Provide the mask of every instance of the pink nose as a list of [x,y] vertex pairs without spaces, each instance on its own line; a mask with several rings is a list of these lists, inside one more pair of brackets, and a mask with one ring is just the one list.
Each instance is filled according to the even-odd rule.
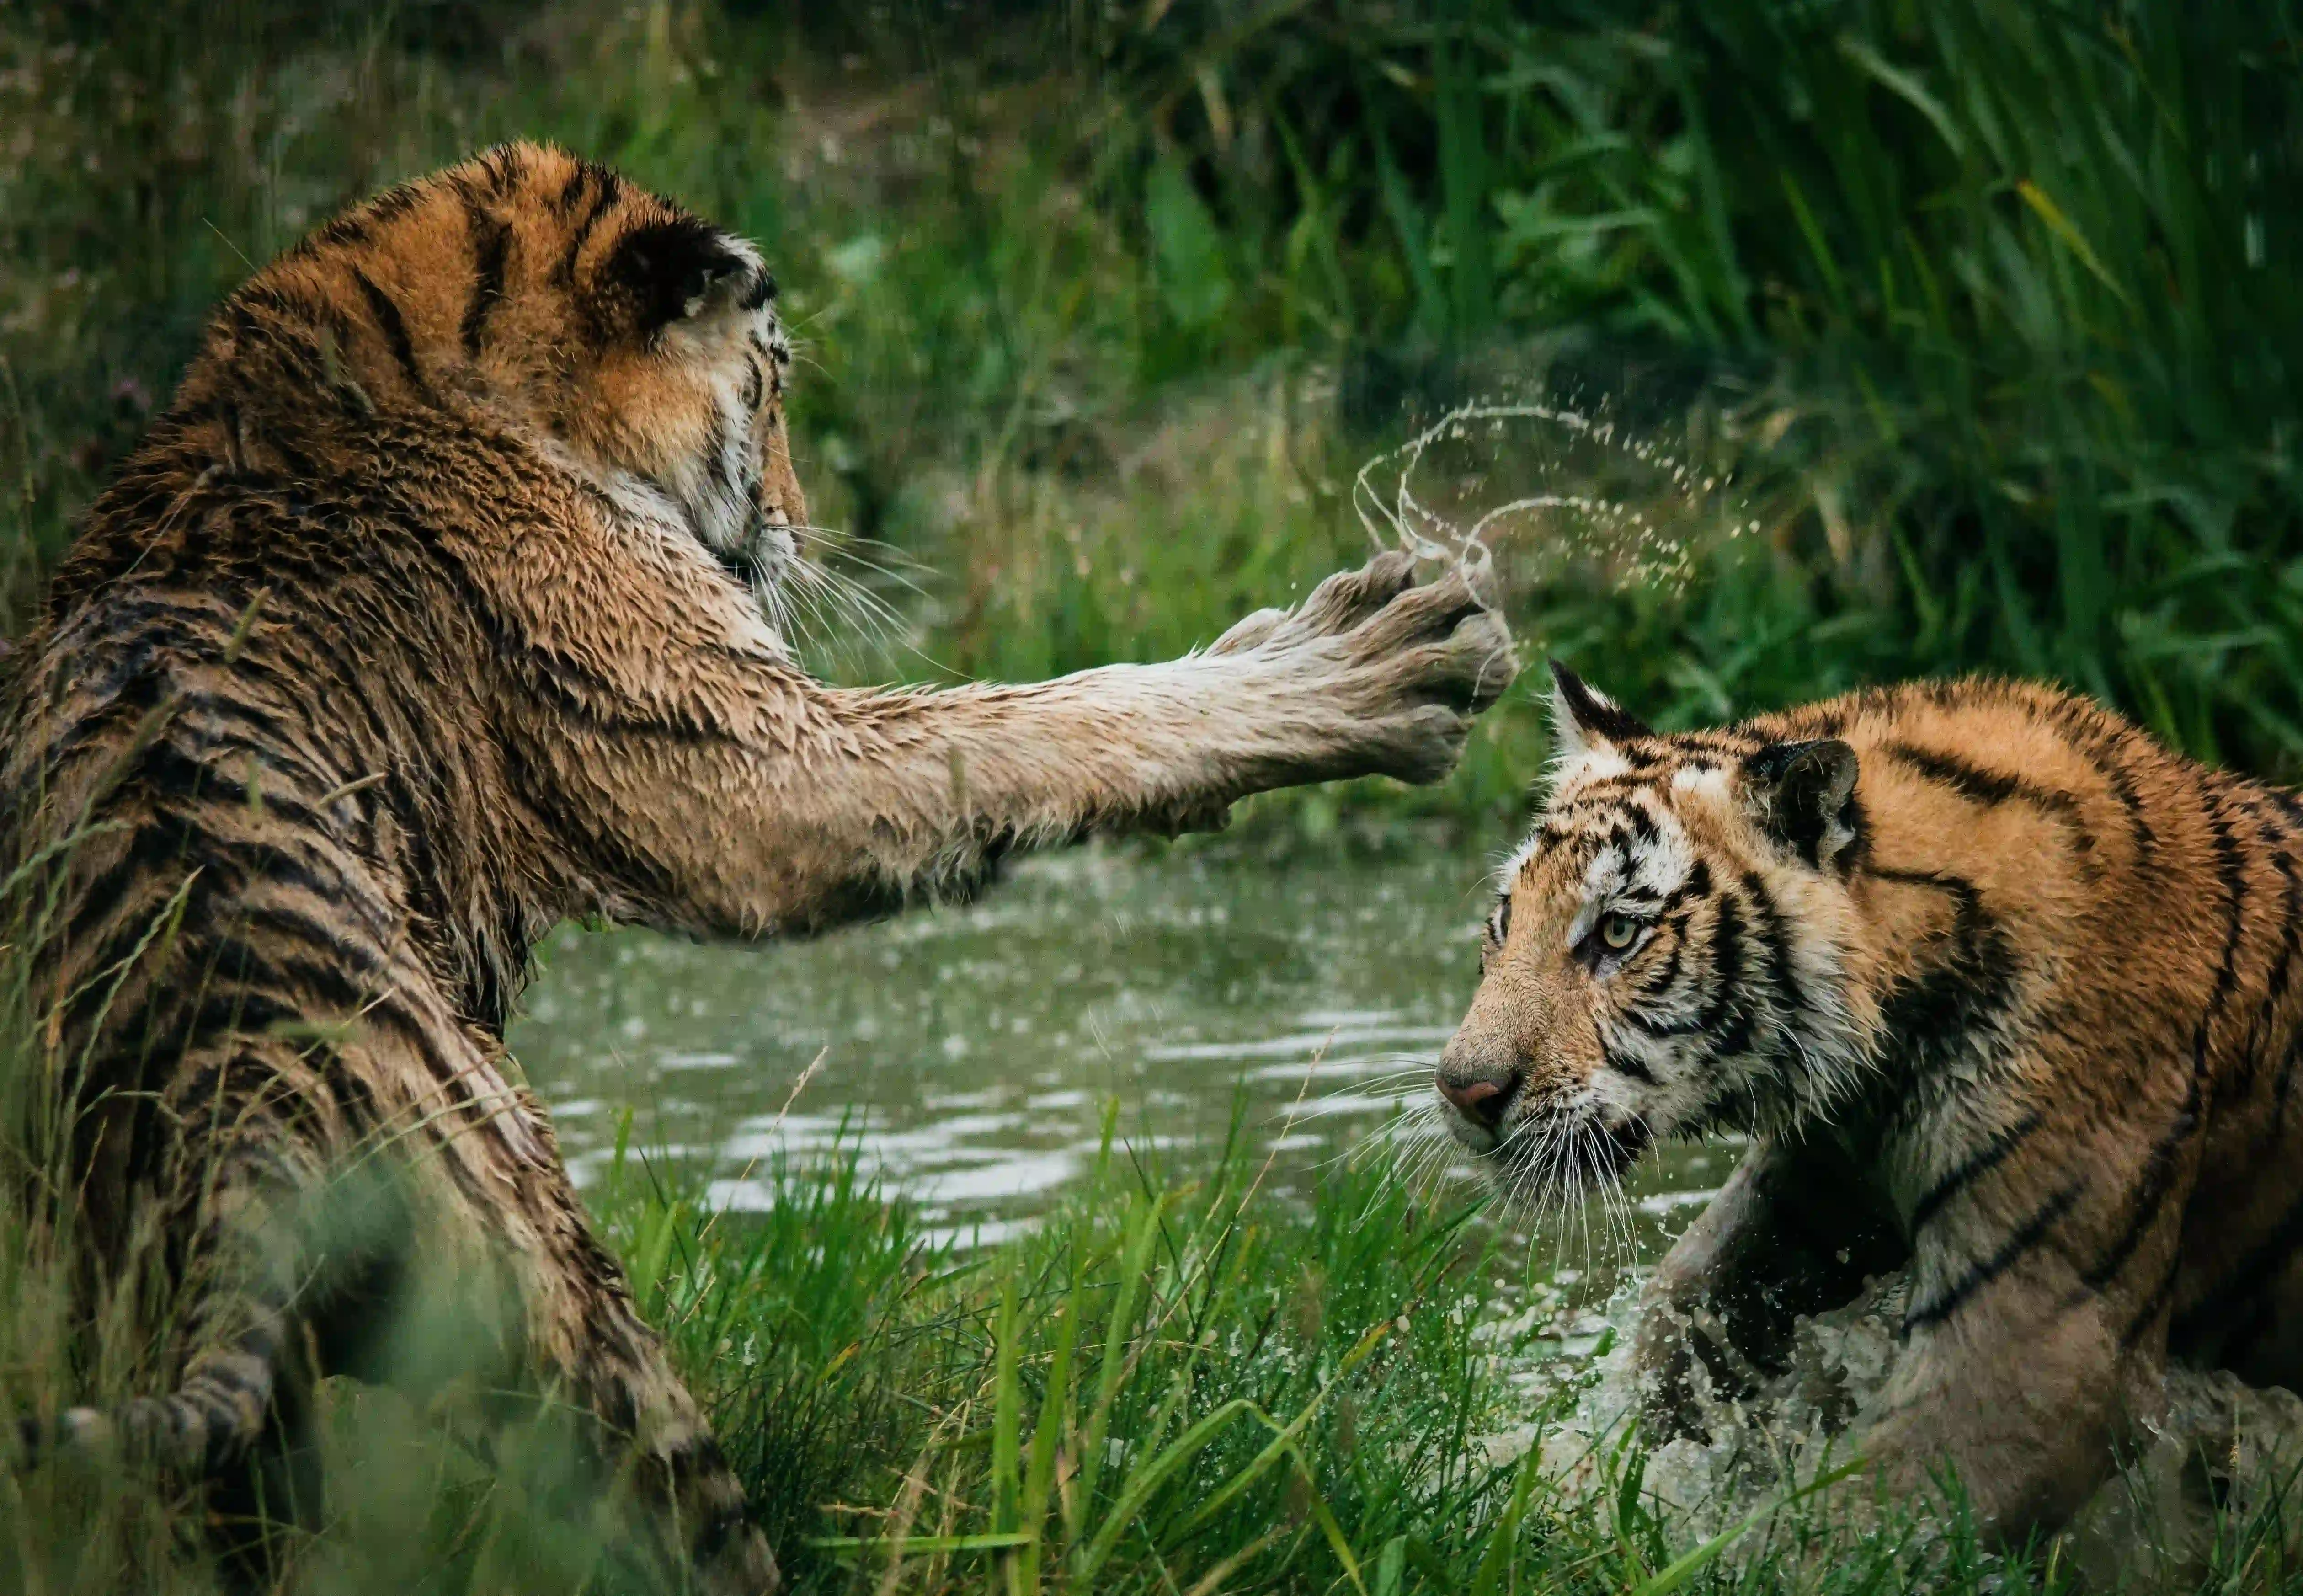
[[1444,1072],[1436,1077],[1437,1087],[1447,1100],[1475,1123],[1492,1130],[1498,1125],[1509,1105],[1512,1087],[1491,1079],[1477,1078],[1461,1082],[1450,1079]]

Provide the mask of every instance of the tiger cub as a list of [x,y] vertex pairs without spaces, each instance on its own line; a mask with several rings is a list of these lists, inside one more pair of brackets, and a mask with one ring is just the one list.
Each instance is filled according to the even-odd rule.
[[1650,1384],[1650,1425],[1668,1437],[1696,1424],[1685,1398],[1695,1359],[1730,1389],[1737,1369],[1781,1370],[1793,1317],[1849,1301],[1869,1273],[1908,1269],[1903,1352],[1860,1448],[1895,1485],[1917,1487],[1943,1458],[1955,1465],[1979,1518],[2006,1540],[2060,1524],[2110,1472],[2122,1434],[2153,1415],[2168,1362],[2228,1369],[2251,1383],[2303,1386],[2303,804],[2290,793],[2179,757],[2091,702],[2045,687],[1979,680],[1878,688],[1708,731],[1659,735],[1555,663],[1557,768],[1531,836],[1503,869],[1475,997],[1438,1064],[1436,1085],[1450,1129],[1506,1188],[1540,1186],[1569,1165],[1618,1174],[1658,1138],[1743,1131],[1750,1153],[1647,1284],[1637,1356]]
[[[483,1385],[555,1392],[578,1414],[600,1474],[629,1481],[678,1588],[750,1596],[779,1577],[737,1478],[594,1229],[503,1039],[539,938],[570,917],[749,941],[801,934],[982,884],[1007,854],[1103,832],[1217,826],[1235,798],[1275,786],[1371,773],[1430,781],[1453,766],[1472,721],[1513,679],[1509,636],[1457,573],[1420,583],[1401,553],[1328,579],[1292,610],[1261,610],[1192,656],[1028,684],[889,691],[833,688],[802,670],[777,619],[800,580],[806,513],[783,412],[791,352],[771,276],[752,243],[562,150],[516,143],[356,206],[255,275],[223,304],[169,409],[89,511],[0,691],[0,882],[21,890],[40,935],[26,958],[39,1064],[53,1080],[50,1231],[86,1240],[87,1316],[148,1279],[164,1281],[179,1311],[155,1327],[154,1394],[21,1425],[18,1459],[104,1440],[208,1485],[211,1520],[246,1546],[249,1524],[323,1522],[312,1415],[316,1380],[405,1369],[378,1350],[429,1278],[503,1306],[467,1343]],[[355,1168],[392,1199],[355,1204],[366,1234],[313,1238],[315,1198]]]

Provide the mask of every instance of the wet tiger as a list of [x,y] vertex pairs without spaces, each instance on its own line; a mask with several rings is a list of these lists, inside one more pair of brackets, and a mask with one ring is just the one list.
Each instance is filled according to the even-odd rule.
[[[805,674],[773,618],[806,515],[782,416],[790,348],[754,246],[589,162],[519,143],[390,191],[328,223],[225,300],[170,407],[89,512],[13,662],[0,715],[0,849],[37,921],[33,992],[65,1141],[46,1187],[89,1243],[90,1297],[148,1267],[173,1285],[168,1392],[24,1425],[29,1454],[114,1440],[129,1452],[215,1483],[215,1519],[319,1522],[310,1424],[315,1380],[377,1371],[419,1263],[473,1300],[509,1303],[469,1342],[485,1383],[513,1370],[588,1414],[599,1468],[631,1479],[680,1587],[755,1593],[778,1576],[737,1482],[592,1228],[502,1039],[539,937],[570,917],[745,940],[804,933],[981,882],[1004,854],[1105,832],[1211,826],[1249,791],[1364,773],[1436,780],[1514,671],[1507,634],[1456,574],[1419,585],[1405,555],[1386,555],[1169,664],[1109,667],[1035,686],[837,690]],[[365,1171],[355,1225],[316,1242],[305,1200],[351,1167]]]
[[1793,1317],[1849,1301],[1868,1274],[1908,1270],[1903,1354],[1860,1446],[1894,1484],[1917,1487],[1947,1457],[1982,1520],[2007,1539],[2060,1524],[2111,1470],[2123,1434],[2155,1414],[2170,1359],[2294,1387],[2303,1380],[2303,803],[2287,791],[2182,759],[2091,702],[2045,687],[1974,680],[1877,688],[1708,731],[1658,734],[1555,664],[1557,764],[1531,836],[1503,869],[1475,998],[1439,1060],[1436,1085],[1452,1131],[1506,1187],[1544,1186],[1565,1169],[1619,1173],[1658,1138],[1742,1131],[1749,1155],[1647,1283],[1637,1354],[1663,1436],[1700,1424],[1686,1397],[1697,1359],[1718,1388],[1784,1368]]

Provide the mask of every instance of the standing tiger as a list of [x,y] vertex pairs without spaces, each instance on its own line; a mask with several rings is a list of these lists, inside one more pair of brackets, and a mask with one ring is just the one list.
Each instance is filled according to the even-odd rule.
[[1695,1359],[1722,1388],[1784,1367],[1793,1318],[1849,1301],[1868,1274],[1908,1270],[1903,1352],[1860,1448],[1895,1486],[1915,1488],[1947,1457],[1981,1521],[2005,1541],[2060,1524],[2111,1471],[2124,1431],[2154,1414],[2169,1360],[2303,1388],[2303,803],[2283,790],[2181,759],[2092,703],[2048,688],[1978,680],[1876,689],[1710,731],[1658,734],[1555,664],[1557,769],[1531,837],[1503,870],[1476,995],[1436,1071],[1449,1127],[1508,1190],[1624,1170],[1657,1138],[1742,1130],[1750,1153],[1648,1283],[1637,1348],[1656,1431],[1685,1432]]
[[[176,1292],[172,1391],[23,1425],[31,1453],[114,1439],[128,1453],[214,1482],[215,1516],[318,1521],[309,1424],[314,1379],[368,1370],[417,1259],[510,1301],[490,1355],[589,1414],[599,1468],[631,1478],[678,1584],[747,1595],[776,1585],[776,1565],[730,1472],[582,1212],[544,1114],[505,1056],[503,1033],[539,937],[571,916],[747,940],[806,933],[979,883],[1010,850],[1123,830],[1207,827],[1250,791],[1368,773],[1434,781],[1514,673],[1507,634],[1456,574],[1419,586],[1398,554],[1323,583],[1300,608],[1251,615],[1201,654],[1025,686],[899,691],[836,690],[803,673],[763,601],[795,562],[805,511],[782,418],[789,349],[754,247],[593,164],[521,143],[392,190],[334,219],[228,298],[167,412],[90,511],[12,666],[0,733],[0,825],[42,932],[33,966],[38,1022],[65,1102],[61,1189],[92,1253],[92,1292],[156,1261]],[[352,1162],[391,1171],[355,1245],[299,1246],[299,1203]]]

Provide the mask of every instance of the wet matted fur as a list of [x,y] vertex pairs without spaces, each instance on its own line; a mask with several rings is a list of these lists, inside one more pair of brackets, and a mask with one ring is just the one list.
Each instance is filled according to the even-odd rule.
[[1718,1387],[1784,1366],[1793,1317],[1847,1302],[1869,1274],[1909,1269],[1903,1352],[1860,1447],[1904,1490],[1948,1457],[1981,1521],[2006,1539],[2061,1524],[2112,1470],[2123,1432],[2159,1410],[2169,1361],[2231,1371],[2250,1382],[2303,1387],[2303,805],[2289,791],[2184,760],[2088,701],[2047,688],[1979,680],[1877,689],[1700,733],[1658,734],[1556,666],[1559,764],[1531,837],[1503,870],[1476,998],[1441,1059],[1438,1084],[1451,1129],[1512,1190],[1616,1174],[1655,1138],[1739,1129],[1754,1138],[1749,1155],[1648,1283],[1638,1351],[1659,1437],[1697,1423],[1685,1385],[1699,1360]]
[[[224,305],[171,407],[89,514],[10,671],[0,795],[9,861],[33,870],[47,926],[36,975],[48,1057],[71,1061],[65,1180],[100,1278],[153,1235],[184,1309],[171,1346],[173,1392],[26,1427],[33,1450],[117,1436],[129,1450],[215,1480],[228,1502],[311,1524],[320,1509],[305,1428],[312,1379],[366,1368],[412,1254],[509,1300],[489,1355],[589,1412],[601,1466],[630,1474],[668,1555],[715,1592],[770,1589],[776,1566],[726,1465],[572,1193],[545,1116],[504,1057],[503,1031],[538,938],[571,916],[744,940],[806,933],[979,882],[1003,854],[1099,832],[1210,825],[1250,791],[1371,772],[1429,781],[1451,768],[1471,721],[1512,679],[1508,638],[1456,576],[1418,587],[1400,555],[1326,582],[1298,610],[1255,614],[1199,655],[1019,687],[839,691],[806,676],[761,602],[790,568],[805,512],[781,417],[789,354],[769,276],[750,245],[562,151],[510,146],[363,204],[260,272]],[[283,1217],[356,1153],[380,1150],[393,1195],[355,1245],[316,1259]]]

